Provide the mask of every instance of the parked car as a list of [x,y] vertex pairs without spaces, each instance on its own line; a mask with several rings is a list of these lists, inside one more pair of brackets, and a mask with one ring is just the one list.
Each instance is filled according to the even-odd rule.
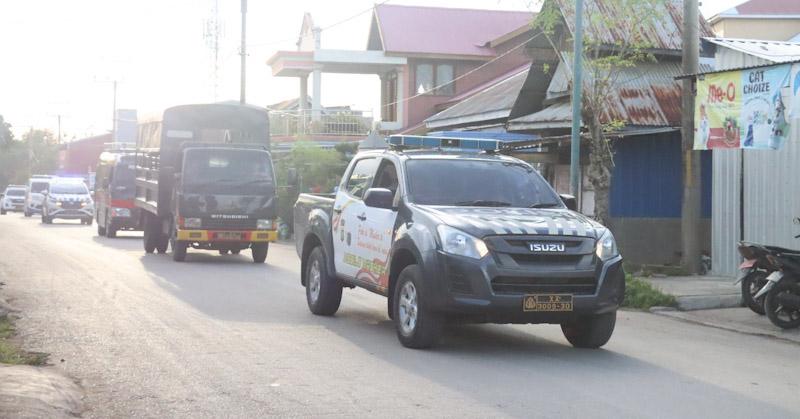
[[[388,316],[394,320],[399,341],[406,347],[425,348],[434,344],[447,320],[499,323],[559,323],[566,338],[575,347],[598,348],[609,341],[615,326],[616,312],[623,299],[625,286],[622,261],[611,230],[575,211],[575,198],[558,195],[530,164],[518,159],[489,152],[440,151],[442,146],[459,147],[458,139],[399,136],[398,143],[432,144],[438,149],[369,151],[354,156],[335,195],[301,194],[294,208],[296,247],[301,259],[301,284],[305,286],[308,307],[316,315],[333,315],[339,308],[343,287],[361,287],[387,297]],[[481,144],[480,140],[464,140],[465,144]]]
[[32,214],[41,213],[44,196],[43,192],[48,191],[50,182],[54,177],[47,175],[33,175],[29,180],[25,199],[24,216],[29,218]]
[[43,202],[41,219],[43,224],[51,224],[54,219],[79,219],[83,224],[91,225],[94,217],[94,204],[89,189],[83,181],[78,179],[72,179],[60,178],[52,181],[50,185],[49,190],[44,193],[46,197]]
[[24,210],[25,204],[26,186],[22,185],[9,185],[2,194],[0,200],[0,215],[4,215],[9,211],[20,212]]

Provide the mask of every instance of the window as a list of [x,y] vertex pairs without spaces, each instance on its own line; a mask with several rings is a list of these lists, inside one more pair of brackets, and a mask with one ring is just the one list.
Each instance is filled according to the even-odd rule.
[[390,190],[394,194],[396,194],[398,187],[398,176],[394,164],[385,160],[382,164],[376,177],[375,188],[385,188]]
[[450,64],[418,64],[416,67],[416,94],[452,95],[454,92],[454,67]]
[[434,85],[433,65],[429,64],[418,64],[416,68],[416,93],[421,94],[427,93],[431,91]]
[[435,85],[439,86],[437,90],[437,94],[444,95],[452,95],[454,92],[454,85],[453,81],[454,75],[453,65],[450,65],[441,64],[436,66],[436,81]]
[[82,194],[84,195],[89,193],[87,188],[85,184],[81,182],[72,182],[66,183],[54,183],[51,188],[51,192],[54,194]]
[[351,195],[358,198],[362,198],[366,190],[370,187],[377,168],[378,159],[373,158],[358,160],[348,180],[346,188],[347,192]]
[[30,188],[31,193],[40,193],[44,191],[47,191],[49,187],[49,183],[47,182],[32,182]]

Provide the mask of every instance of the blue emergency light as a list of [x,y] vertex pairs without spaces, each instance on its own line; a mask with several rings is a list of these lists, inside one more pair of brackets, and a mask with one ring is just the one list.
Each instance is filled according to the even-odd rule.
[[401,148],[434,148],[446,150],[473,151],[493,151],[500,150],[504,142],[499,140],[489,139],[467,138],[442,137],[426,136],[401,135],[393,135],[388,137],[387,141],[391,146]]

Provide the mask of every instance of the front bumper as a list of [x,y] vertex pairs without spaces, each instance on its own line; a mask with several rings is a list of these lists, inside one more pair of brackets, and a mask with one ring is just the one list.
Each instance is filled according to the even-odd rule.
[[30,203],[25,207],[24,207],[27,212],[30,213],[37,214],[42,212],[42,205],[40,204],[34,203]]
[[271,242],[277,241],[278,237],[278,230],[206,230],[198,229],[196,230],[182,229],[177,230],[177,238],[179,241],[198,242],[231,242],[248,243]]
[[2,208],[7,211],[23,211],[25,206],[24,202],[11,202],[7,200],[4,200],[2,204]]
[[[440,251],[432,251],[427,255],[424,270],[426,281],[433,289],[434,306],[449,317],[471,322],[502,323],[564,323],[586,316],[612,312],[618,309],[624,297],[625,279],[621,256],[596,264],[593,272],[567,270],[543,272],[532,270],[511,269],[503,268],[490,255],[479,260],[446,254]],[[556,277],[567,282],[573,279],[586,278],[594,278],[594,289],[577,292],[554,285],[545,291],[515,292],[500,289],[493,280],[504,278]],[[523,310],[524,296],[534,294],[571,294],[573,303],[572,312],[527,312]]]
[[47,207],[47,216],[54,219],[90,219],[94,217],[94,212],[92,208],[72,209],[65,209],[58,207],[53,208]]

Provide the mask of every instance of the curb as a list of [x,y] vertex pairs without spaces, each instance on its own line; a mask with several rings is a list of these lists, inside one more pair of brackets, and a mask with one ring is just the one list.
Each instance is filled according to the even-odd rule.
[[725,294],[723,295],[706,295],[684,296],[675,296],[677,304],[679,310],[684,311],[705,310],[709,309],[730,308],[742,307],[741,294]]
[[765,332],[750,328],[738,328],[727,325],[714,322],[691,318],[687,317],[687,314],[669,307],[653,307],[648,311],[652,314],[665,317],[684,322],[713,328],[753,336],[770,338],[797,345],[800,345],[800,340],[785,337],[776,332]]

